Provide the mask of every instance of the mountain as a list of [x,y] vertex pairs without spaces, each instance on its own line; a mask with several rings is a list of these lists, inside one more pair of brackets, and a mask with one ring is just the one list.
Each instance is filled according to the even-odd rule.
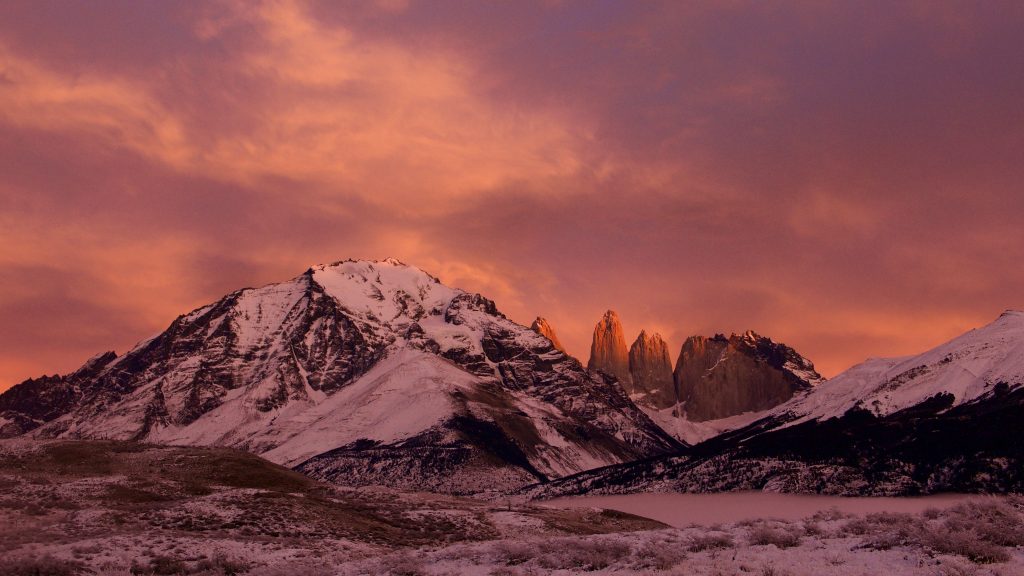
[[799,391],[807,390],[823,381],[810,362],[785,345],[776,343],[751,331],[728,338],[718,335],[710,339],[698,336],[688,338],[681,349],[674,373],[684,413],[689,420],[697,422],[724,418],[748,412],[758,412],[772,408],[790,399]]
[[754,423],[695,446],[683,456],[665,457],[612,467],[563,479],[543,489],[547,494],[590,492],[765,490],[853,495],[908,495],[947,492],[1019,492],[1024,490],[1024,367],[1024,312],[1007,311],[991,324],[969,332],[920,355],[894,359],[872,359],[794,397]]
[[628,391],[637,403],[656,408],[666,408],[674,406],[677,402],[677,397],[671,363],[667,344],[658,333],[649,335],[643,329],[630,347],[628,356],[632,385]]
[[177,318],[166,331],[121,355],[106,353],[95,357],[73,374],[28,380],[0,395],[0,436],[25,434],[41,438],[100,438],[180,445],[238,447],[320,478],[344,484],[371,484],[459,493],[506,488],[677,450],[680,446],[631,403],[612,377],[589,372],[542,336],[507,319],[483,296],[449,288],[422,270],[394,261],[348,261],[314,267],[290,281],[239,291]]
[[529,327],[535,332],[549,339],[556,350],[565,353],[565,349],[558,338],[555,330],[545,318],[538,316]]
[[[673,436],[687,443],[695,444],[731,430],[743,427],[766,415],[772,409],[798,394],[822,383],[824,379],[815,371],[813,364],[791,348],[751,331],[739,335],[706,337],[693,335],[683,343],[673,371],[668,363],[667,349],[657,362],[660,378],[656,393],[650,391],[652,385],[630,387],[631,397],[648,415]],[[643,333],[634,346],[637,350],[665,346]],[[640,355],[631,349],[631,362]],[[641,343],[642,338],[653,341],[646,344]]]
[[627,387],[633,384],[629,368],[629,360],[621,323],[616,312],[609,309],[595,327],[593,335],[590,359],[587,366],[588,370],[596,370],[614,376]]

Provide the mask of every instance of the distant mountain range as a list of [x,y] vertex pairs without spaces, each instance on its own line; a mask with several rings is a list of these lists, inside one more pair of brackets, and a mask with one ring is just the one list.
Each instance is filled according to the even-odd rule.
[[872,359],[799,394],[749,424],[676,454],[583,473],[534,490],[549,495],[651,491],[707,492],[731,490],[760,490],[855,495],[905,495],[947,492],[1024,492],[1024,365],[1024,312],[1008,311],[991,323],[917,356],[889,359]]
[[456,493],[507,492],[524,488],[541,495],[662,490],[702,491],[748,489],[855,494],[908,494],[953,490],[984,491],[1021,490],[1023,454],[1014,438],[1024,430],[1024,312],[1007,312],[995,322],[917,357],[868,361],[826,382],[796,350],[755,333],[688,337],[673,364],[663,337],[643,330],[628,349],[617,313],[609,310],[597,324],[587,368],[565,353],[551,324],[540,317],[529,328],[510,321],[484,296],[450,288],[420,269],[389,259],[316,266],[287,282],[238,291],[176,319],[164,332],[123,354],[101,353],[71,374],[27,380],[0,395],[0,437],[103,438],[180,445],[210,445],[242,448],[320,479],[348,485],[380,484],[397,488]]

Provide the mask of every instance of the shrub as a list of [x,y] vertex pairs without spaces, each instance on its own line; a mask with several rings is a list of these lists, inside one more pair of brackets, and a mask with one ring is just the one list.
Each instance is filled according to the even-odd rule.
[[83,572],[84,566],[80,562],[57,559],[47,555],[47,556],[16,559],[0,559],[0,574],[7,576],[73,576]]
[[422,576],[426,574],[424,569],[425,563],[421,560],[407,553],[386,557],[383,562],[384,573],[394,576]]
[[970,501],[952,508],[949,512],[945,524],[952,531],[975,531],[981,539],[1002,546],[1024,546],[1024,520],[1018,512],[1011,506],[998,501]]
[[213,558],[201,560],[196,566],[196,571],[201,571],[212,572],[216,574],[222,574],[225,576],[234,576],[250,571],[250,566],[246,563],[241,561],[228,558],[223,553],[217,553]]
[[516,565],[524,563],[530,560],[536,555],[534,547],[526,543],[513,541],[502,541],[497,544],[496,551],[504,563],[508,565]]
[[556,548],[551,546],[545,546],[545,553],[538,557],[537,561],[541,567],[553,570],[559,569],[589,571],[605,569],[611,566],[621,559],[629,555],[630,549],[628,545],[615,541],[601,541],[579,540],[560,540],[562,546]]
[[926,546],[938,552],[960,555],[978,563],[1006,562],[1010,557],[1009,553],[999,545],[986,541],[979,537],[977,533],[971,530],[951,530],[945,526],[939,526],[927,530],[922,536],[921,543]]
[[714,550],[731,548],[735,545],[731,536],[727,534],[707,534],[695,537],[691,540],[688,548],[690,552],[700,552],[710,550]]
[[673,567],[678,564],[686,558],[686,552],[670,543],[646,543],[634,552],[635,562],[636,567],[660,570],[666,570]]
[[780,549],[784,549],[797,546],[801,543],[800,535],[784,530],[771,528],[766,526],[760,526],[751,530],[749,534],[750,545],[773,545]]

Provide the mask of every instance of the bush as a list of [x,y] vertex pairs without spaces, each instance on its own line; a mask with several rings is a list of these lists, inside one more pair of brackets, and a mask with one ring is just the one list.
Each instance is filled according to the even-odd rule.
[[750,545],[773,545],[781,549],[791,548],[799,545],[801,541],[800,535],[784,530],[771,528],[766,526],[760,526],[751,530],[749,534]]
[[63,560],[48,556],[16,559],[0,559],[0,574],[7,576],[72,576],[82,573],[85,566],[79,562]]
[[227,558],[224,554],[218,553],[211,559],[205,559],[196,564],[196,571],[205,572],[211,572],[215,574],[222,574],[225,576],[235,576],[249,571],[250,567],[247,563],[237,560]]
[[678,564],[686,558],[686,552],[668,543],[647,543],[636,550],[634,556],[636,559],[635,566],[638,568],[643,568],[659,570],[666,570],[673,567]]
[[977,533],[971,530],[962,530],[954,531],[945,526],[940,526],[926,531],[922,536],[921,543],[926,546],[938,552],[960,555],[978,563],[991,563],[1008,561],[1010,557],[1009,553],[999,545],[983,540]]
[[1002,546],[1024,546],[1024,518],[1011,506],[998,501],[969,501],[950,509],[945,524],[951,531],[973,531],[983,540]]
[[426,574],[424,561],[415,557],[408,553],[389,556],[383,560],[384,573],[394,576],[422,576]]
[[735,545],[731,536],[727,534],[707,534],[695,537],[691,540],[688,548],[690,552],[700,552],[710,550],[714,550],[731,548]]
[[623,558],[629,555],[630,549],[628,545],[615,541],[601,541],[579,540],[559,540],[560,545],[546,545],[544,554],[538,557],[537,562],[544,568],[554,570],[561,569],[587,571],[601,570],[611,566]]
[[502,541],[496,545],[496,551],[504,563],[508,565],[517,565],[527,562],[535,556],[535,547],[522,542],[510,541]]

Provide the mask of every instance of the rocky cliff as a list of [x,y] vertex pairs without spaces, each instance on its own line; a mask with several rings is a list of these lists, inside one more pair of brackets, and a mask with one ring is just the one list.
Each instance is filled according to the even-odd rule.
[[558,350],[564,353],[565,349],[558,338],[555,330],[548,320],[538,316],[529,327],[535,332],[547,338],[551,341],[552,345]]
[[590,359],[587,366],[588,370],[599,370],[615,377],[629,390],[632,380],[629,368],[629,359],[622,328],[618,315],[612,310],[608,310],[594,328]]
[[729,338],[720,335],[710,338],[696,336],[688,338],[682,346],[674,373],[680,403],[687,419],[696,422],[720,419],[748,412],[757,412],[767,410],[787,401],[800,391],[806,390],[823,380],[814,370],[813,365],[789,347],[749,331]]
[[635,401],[658,409],[670,407],[676,404],[677,400],[672,367],[667,344],[658,333],[650,334],[642,330],[629,349],[629,364],[632,383],[628,390]]

